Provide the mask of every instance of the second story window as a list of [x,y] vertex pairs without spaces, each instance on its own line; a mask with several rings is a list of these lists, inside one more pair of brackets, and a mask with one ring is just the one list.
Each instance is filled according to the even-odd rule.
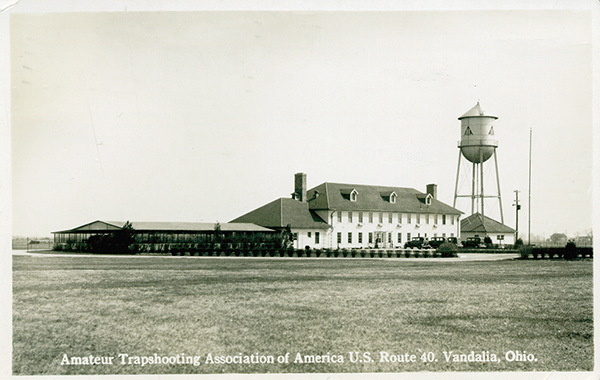
[[348,222],[351,223],[352,223],[353,219],[353,215],[352,211],[349,211],[348,214]]
[[359,213],[359,223],[363,223],[363,213],[361,210]]
[[343,212],[339,211],[337,213],[337,219],[338,223],[341,223],[342,221],[342,213]]

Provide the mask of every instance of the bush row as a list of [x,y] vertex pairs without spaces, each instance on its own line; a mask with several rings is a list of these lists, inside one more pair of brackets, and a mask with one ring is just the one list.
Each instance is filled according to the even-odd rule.
[[579,258],[593,258],[593,248],[589,247],[582,247],[580,248],[567,246],[569,247],[522,247],[519,252],[522,259],[560,259],[571,260]]
[[451,253],[426,250],[380,250],[330,249],[292,249],[294,248],[276,250],[268,249],[243,250],[231,249],[221,249],[199,250],[184,248],[178,248],[169,253],[174,256],[226,256],[249,257],[317,257],[340,258],[386,258],[411,257],[415,258],[442,257],[457,257],[457,253]]

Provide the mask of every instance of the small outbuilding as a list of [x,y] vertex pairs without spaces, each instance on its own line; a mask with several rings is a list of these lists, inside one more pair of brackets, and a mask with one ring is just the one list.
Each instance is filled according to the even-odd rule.
[[483,241],[485,237],[490,237],[493,244],[504,245],[514,245],[515,241],[516,230],[479,213],[476,213],[462,220],[460,224],[461,228],[461,236],[462,240],[472,237],[478,237]]

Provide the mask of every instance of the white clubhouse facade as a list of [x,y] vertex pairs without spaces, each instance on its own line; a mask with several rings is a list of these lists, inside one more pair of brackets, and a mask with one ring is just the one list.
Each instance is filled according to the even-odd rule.
[[294,247],[299,248],[398,248],[414,238],[451,237],[460,238],[460,217],[463,213],[437,199],[437,186],[433,184],[427,185],[427,193],[410,188],[334,183],[325,182],[311,189],[306,190],[306,174],[298,172],[295,176],[295,191],[291,198],[281,198],[237,218],[231,221],[237,223],[253,223],[267,228],[280,229],[289,226],[294,236]]

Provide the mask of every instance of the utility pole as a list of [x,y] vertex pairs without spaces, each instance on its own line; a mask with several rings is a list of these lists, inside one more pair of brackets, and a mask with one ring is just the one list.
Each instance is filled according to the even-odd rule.
[[519,204],[519,200],[518,196],[519,190],[514,190],[515,194],[515,202],[512,206],[516,206],[516,225],[515,242],[515,244],[518,239],[519,227],[519,222],[518,224],[519,218],[518,219],[519,214],[519,210],[521,209],[521,205]]
[[528,245],[532,244],[531,243],[530,239],[531,239],[531,187],[531,163],[532,141],[532,128],[530,128],[530,136],[529,157],[529,187],[528,192],[529,190],[528,211]]

